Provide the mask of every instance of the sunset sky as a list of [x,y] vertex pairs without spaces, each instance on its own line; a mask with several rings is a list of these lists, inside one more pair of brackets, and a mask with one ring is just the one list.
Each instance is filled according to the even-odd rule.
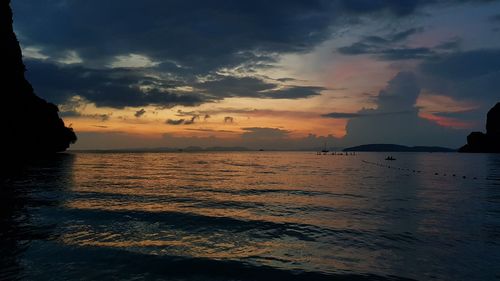
[[65,123],[74,128],[79,138],[73,149],[137,148],[141,147],[234,146],[273,149],[302,149],[327,146],[342,147],[370,143],[390,143],[460,147],[471,130],[484,130],[485,114],[500,98],[500,1],[369,0],[305,1],[212,1],[51,0],[39,1],[13,0],[15,30],[22,47],[28,78],[38,95],[58,105]]

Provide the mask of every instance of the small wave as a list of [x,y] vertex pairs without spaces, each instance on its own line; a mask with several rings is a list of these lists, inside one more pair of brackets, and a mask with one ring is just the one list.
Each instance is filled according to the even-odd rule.
[[264,238],[276,238],[286,236],[305,241],[313,241],[317,238],[326,235],[345,232],[345,230],[331,230],[312,225],[289,223],[281,223],[259,220],[246,220],[228,217],[207,216],[199,214],[180,212],[162,212],[128,211],[116,211],[84,209],[67,209],[68,215],[75,219],[79,220],[83,219],[91,221],[102,220],[110,220],[116,222],[127,220],[154,221],[180,229],[197,232],[202,232],[208,229],[214,229],[235,232],[251,232],[254,236],[258,236]]
[[263,167],[265,166],[255,163],[247,163],[243,162],[225,161],[221,161],[222,164],[227,165],[241,167]]
[[298,189],[290,189],[268,188],[244,188],[240,189],[232,188],[210,188],[198,186],[181,186],[177,188],[180,188],[190,190],[194,192],[201,192],[222,193],[242,195],[254,195],[274,193],[285,193],[291,195],[314,196],[327,196],[338,197],[361,198],[367,197],[362,195],[357,194],[347,193],[338,193],[326,191],[318,191]]
[[171,228],[202,234],[212,230],[239,233],[245,232],[249,237],[264,239],[273,239],[289,237],[302,241],[307,241],[311,242],[320,239],[325,239],[331,241],[339,241],[348,247],[353,246],[358,247],[371,248],[374,246],[368,241],[376,241],[389,242],[391,237],[381,237],[379,232],[375,231],[348,229],[339,229],[327,228],[320,226],[287,222],[277,222],[262,220],[252,220],[237,218],[220,216],[208,216],[200,214],[170,211],[166,212],[158,212],[115,210],[111,211],[98,209],[67,209],[68,220],[87,220],[92,224],[102,220],[117,223],[125,221],[138,221],[160,223]]
[[[302,270],[291,268],[280,268],[263,265],[257,265],[250,262],[187,257],[167,255],[151,255],[112,248],[100,247],[71,247],[67,246],[63,247],[51,247],[52,256],[65,264],[77,264],[81,270],[87,268],[93,279],[107,279],[111,276],[117,280],[129,279],[155,280],[162,279],[166,277],[170,280],[237,280],[245,281],[250,280],[274,281],[281,280],[318,280],[363,281],[367,280],[384,281],[394,281],[413,280],[394,276],[383,276],[374,274],[354,273],[334,273]],[[52,280],[80,279],[81,271],[65,270],[51,276]]]

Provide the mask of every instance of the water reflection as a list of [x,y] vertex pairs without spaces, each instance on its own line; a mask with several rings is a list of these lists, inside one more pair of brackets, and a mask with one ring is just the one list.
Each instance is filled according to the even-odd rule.
[[[484,201],[483,199],[485,217],[483,225],[484,239],[487,245],[493,245],[497,246],[500,245],[500,226],[498,223],[498,219],[500,216],[500,155],[488,155],[488,181],[484,188],[485,190]],[[497,253],[498,260],[491,261],[493,262],[491,263],[500,261],[500,253]],[[490,247],[488,250],[492,251]]]
[[[68,155],[26,167],[4,181],[1,223],[2,246],[8,254],[1,258],[0,279],[101,279],[111,276],[116,279],[233,280],[396,280],[400,278],[465,280],[470,279],[493,280],[498,273],[494,264],[499,261],[499,160],[497,156],[449,154],[400,154],[390,168],[366,163],[383,163],[385,155],[367,153],[352,157],[319,156],[307,153],[268,153],[112,153],[108,154],[88,153]],[[450,176],[454,173],[468,175],[467,179]]]
[[21,262],[22,256],[29,247],[33,241],[54,239],[57,234],[53,232],[55,225],[51,223],[39,223],[34,215],[33,210],[46,207],[55,207],[61,203],[60,194],[71,181],[71,172],[75,156],[70,154],[58,154],[47,159],[41,160],[34,160],[22,164],[14,162],[3,170],[0,180],[0,248],[2,252],[0,256],[0,280],[16,280],[25,278],[23,270],[24,266]]

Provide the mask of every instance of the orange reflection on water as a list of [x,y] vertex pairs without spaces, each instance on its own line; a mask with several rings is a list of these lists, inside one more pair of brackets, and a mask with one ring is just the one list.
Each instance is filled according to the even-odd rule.
[[[263,263],[276,266],[287,264],[284,256],[316,251],[303,257],[302,262],[310,264],[311,269],[327,265],[337,268],[349,268],[337,259],[322,259],[324,249],[314,241],[318,239],[327,239],[337,231],[342,234],[343,229],[369,229],[376,226],[351,215],[360,204],[366,204],[366,199],[362,194],[350,193],[349,186],[355,179],[348,176],[360,168],[355,166],[358,160],[354,158],[318,157],[314,154],[274,153],[165,153],[127,154],[125,161],[122,154],[110,154],[99,156],[80,153],[74,169],[72,191],[76,196],[65,202],[65,207],[80,212],[112,214],[111,223],[119,224],[110,229],[91,226],[73,229],[60,238],[65,244],[87,246],[122,248],[159,254],[203,257],[220,259],[251,258]],[[137,215],[147,219],[148,223],[137,223]],[[349,259],[346,253],[339,253],[333,255]],[[328,229],[332,233],[322,233],[322,229]],[[107,218],[103,225],[110,224]],[[123,227],[125,232],[116,232]],[[342,213],[352,213],[348,217]]]
[[[71,196],[63,203],[66,209],[86,219],[74,223],[60,238],[63,243],[70,245],[117,248],[149,254],[243,260],[290,269],[296,263],[301,269],[326,271],[349,270],[369,271],[375,268],[388,270],[386,261],[388,257],[414,263],[411,253],[398,250],[418,242],[413,233],[459,235],[442,229],[450,218],[432,216],[433,212],[446,213],[448,208],[463,199],[463,190],[468,186],[460,186],[454,178],[434,178],[432,173],[411,173],[412,169],[426,171],[433,168],[442,169],[442,156],[427,154],[398,154],[392,168],[388,168],[383,154],[360,154],[353,156],[317,155],[313,152],[243,152],[237,153],[83,153],[77,155],[73,171]],[[453,161],[446,166],[450,170],[461,168],[453,165],[461,161]],[[365,164],[365,159],[386,165],[377,166]],[[408,168],[403,171],[396,166]]]

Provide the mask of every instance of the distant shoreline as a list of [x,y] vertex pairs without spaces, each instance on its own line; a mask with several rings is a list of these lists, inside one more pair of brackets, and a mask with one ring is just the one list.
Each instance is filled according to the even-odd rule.
[[[265,151],[257,150],[181,150],[183,151],[173,150],[169,151],[163,150],[130,150],[122,149],[124,150],[114,149],[103,149],[101,150],[97,149],[87,150],[68,150],[61,153],[219,153],[224,152],[231,153],[244,152],[253,153],[258,152],[262,153],[271,152],[301,152],[316,153],[316,150],[263,150]],[[402,153],[459,153],[456,151],[399,151],[351,151],[354,152],[366,152],[383,153],[387,152]],[[340,153],[344,151],[339,150],[337,151],[331,151],[332,153],[335,152]]]
[[[68,152],[136,152],[140,153],[149,152],[315,152],[323,150],[323,148],[315,147],[317,148],[299,149],[271,149],[239,147],[209,147],[205,148],[201,147],[191,146],[192,147],[178,148],[163,147],[145,148],[128,148],[106,149],[69,149]],[[457,149],[435,146],[408,146],[393,144],[367,144],[363,145],[345,148],[337,147],[328,148],[329,152],[408,152],[457,152]]]
[[342,151],[351,152],[448,152],[446,153],[453,152],[458,152],[458,150],[444,147],[434,146],[408,146],[393,144],[366,144],[363,145],[346,148]]

